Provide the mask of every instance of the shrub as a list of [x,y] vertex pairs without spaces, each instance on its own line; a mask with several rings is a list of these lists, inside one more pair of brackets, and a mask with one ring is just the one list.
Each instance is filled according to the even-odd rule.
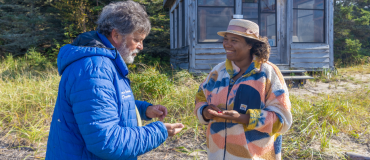
[[173,86],[173,82],[169,79],[167,75],[163,74],[162,74],[154,67],[143,67],[145,68],[142,72],[132,73],[128,74],[131,81],[131,87],[136,98],[144,100],[155,99],[159,98],[168,94],[171,93]]

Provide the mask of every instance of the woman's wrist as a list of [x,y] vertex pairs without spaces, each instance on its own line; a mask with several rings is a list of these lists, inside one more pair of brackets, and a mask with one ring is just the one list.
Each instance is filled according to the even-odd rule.
[[249,124],[250,115],[248,114],[240,114],[240,116],[234,121],[236,121],[243,124]]
[[207,119],[205,115],[205,109],[209,106],[203,106],[205,107],[201,108],[202,109],[201,114],[202,112],[202,116],[205,121],[209,121],[211,119]]

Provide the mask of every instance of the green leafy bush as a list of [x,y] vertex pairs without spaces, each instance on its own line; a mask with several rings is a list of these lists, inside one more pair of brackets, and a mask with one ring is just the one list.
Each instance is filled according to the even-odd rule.
[[155,99],[165,96],[170,93],[171,93],[173,87],[173,83],[166,74],[162,74],[154,67],[146,67],[144,68],[146,69],[141,72],[133,73],[128,74],[131,81],[131,87],[136,98],[144,100]]

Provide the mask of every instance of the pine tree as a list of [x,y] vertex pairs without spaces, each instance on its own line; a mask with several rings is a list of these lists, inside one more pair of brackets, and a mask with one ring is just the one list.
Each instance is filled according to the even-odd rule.
[[0,44],[1,46],[0,51],[0,55],[2,55],[10,53],[14,55],[21,55],[25,53],[29,48],[33,47],[42,50],[52,45],[55,38],[57,41],[61,33],[58,29],[61,27],[60,22],[53,17],[54,14],[49,2],[45,2],[44,0],[5,0],[0,3]]
[[370,24],[369,26],[370,18],[370,0],[336,0],[334,4],[335,4],[334,20],[334,46],[335,60],[338,64],[342,64],[346,65],[351,64],[367,59],[370,54]]

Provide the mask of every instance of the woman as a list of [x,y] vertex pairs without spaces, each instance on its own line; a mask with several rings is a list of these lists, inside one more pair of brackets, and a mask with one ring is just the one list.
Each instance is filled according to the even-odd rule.
[[196,106],[194,112],[201,123],[208,124],[208,127],[206,135],[208,158],[213,160],[224,159],[228,160],[235,159],[281,159],[282,134],[286,132],[290,127],[292,123],[292,116],[290,110],[291,106],[288,91],[282,75],[279,69],[275,65],[268,61],[270,48],[266,37],[259,37],[259,28],[257,24],[251,21],[239,19],[234,19],[230,21],[227,31],[217,33],[224,37],[223,44],[227,57],[226,61],[221,63],[214,67],[205,80],[200,86],[196,98]]

